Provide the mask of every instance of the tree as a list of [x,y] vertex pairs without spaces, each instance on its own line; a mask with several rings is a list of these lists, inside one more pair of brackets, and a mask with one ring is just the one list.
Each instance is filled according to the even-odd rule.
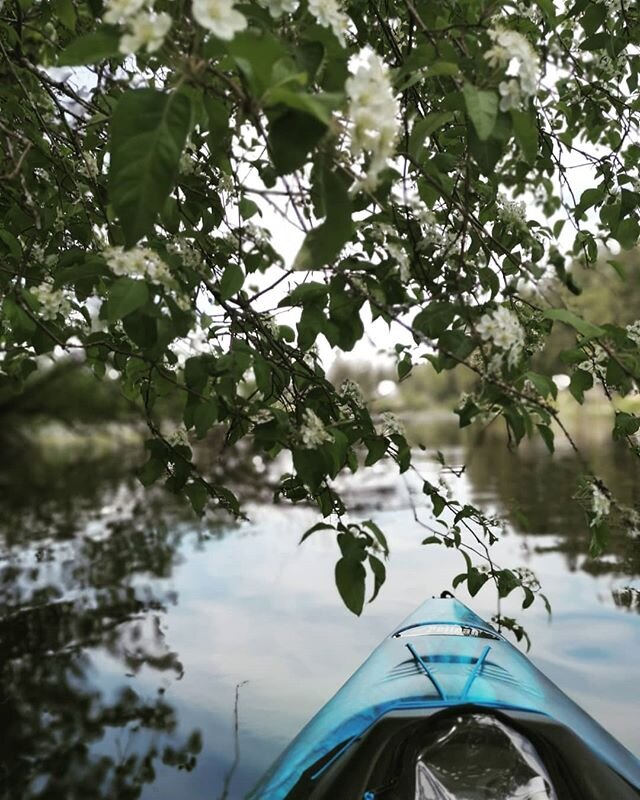
[[[195,468],[187,436],[202,438],[213,425],[223,425],[228,444],[247,438],[269,458],[288,450],[293,465],[276,490],[281,499],[315,503],[327,521],[311,529],[334,529],[340,549],[335,582],[346,605],[357,614],[363,607],[367,569],[377,592],[384,579],[387,541],[374,522],[353,520],[332,483],[337,474],[393,458],[401,472],[414,468],[402,426],[389,416],[376,424],[353,382],[335,388],[326,377],[314,347],[319,336],[343,352],[353,349],[372,319],[388,323],[400,379],[424,356],[438,372],[463,365],[478,377],[477,389],[459,405],[461,426],[487,413],[503,418],[512,442],[539,435],[552,450],[554,431],[569,436],[554,404],[556,388],[550,376],[531,370],[531,360],[556,325],[571,330],[572,343],[564,352],[575,400],[600,383],[610,398],[635,390],[640,373],[640,326],[585,320],[536,291],[550,271],[567,281],[566,259],[592,265],[601,247],[633,248],[639,235],[638,9],[626,0],[516,3],[479,0],[356,0],[341,7],[336,0],[193,0],[185,3],[145,0],[6,0],[0,10],[2,181],[0,204],[2,393],[19,392],[41,356],[79,350],[98,377],[117,372],[124,393],[141,403],[151,436],[140,478],[147,485],[163,477],[169,490],[186,493],[198,513],[211,501],[237,515],[243,513],[229,488],[206,480]],[[443,528],[427,540],[459,548],[465,559],[464,579],[473,593],[492,579],[502,596],[520,585],[528,606],[537,585],[520,572],[498,569],[488,556],[494,525],[479,510],[448,499],[426,481],[423,487]],[[624,506],[584,461],[584,500],[595,554],[604,547],[607,521],[615,512],[625,525],[636,525],[637,512]],[[269,209],[305,234],[297,257],[286,265],[261,218]],[[165,437],[153,412],[158,399],[179,392],[184,398],[184,431]],[[616,413],[614,435],[635,449],[640,417]],[[200,338],[185,360],[183,342]],[[475,567],[474,552],[487,559],[485,568]]]

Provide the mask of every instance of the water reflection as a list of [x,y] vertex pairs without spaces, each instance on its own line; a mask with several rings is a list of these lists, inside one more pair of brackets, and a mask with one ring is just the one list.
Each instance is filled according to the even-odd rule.
[[114,470],[104,463],[80,470],[52,471],[49,482],[33,482],[28,493],[21,491],[14,471],[8,492],[3,493],[0,533],[3,545],[0,566],[0,728],[3,732],[3,746],[0,752],[0,796],[4,798],[139,798],[144,785],[153,782],[159,760],[185,770],[192,769],[201,744],[199,732],[178,740],[176,711],[164,697],[164,689],[144,695],[122,682],[109,686],[96,683],[93,654],[97,649],[122,664],[122,672],[131,677],[146,668],[175,680],[183,674],[182,663],[165,638],[160,614],[177,599],[172,592],[163,590],[161,581],[178,561],[179,525],[158,525],[158,506],[149,505],[133,486],[114,481]]
[[[525,445],[516,452],[509,451],[500,441],[488,440],[483,445],[482,451],[467,453],[467,472],[477,500],[493,502],[505,514],[512,528],[535,538],[535,547],[538,552],[558,552],[564,554],[568,570],[582,569],[597,574],[640,575],[640,542],[618,528],[613,528],[605,557],[595,560],[587,557],[591,535],[585,513],[573,498],[578,490],[581,467],[570,452],[561,452],[552,457],[542,446]],[[590,447],[588,441],[584,446],[595,470],[614,491],[622,503],[638,506],[640,499],[640,461],[622,445],[607,441],[604,447]]]
[[[389,583],[359,621],[343,609],[333,586],[336,542],[320,534],[298,549],[299,534],[318,519],[311,509],[276,508],[253,502],[253,524],[237,528],[210,517],[200,525],[187,509],[159,493],[149,493],[121,475],[126,453],[116,459],[61,464],[37,458],[12,459],[12,471],[0,475],[0,720],[4,745],[0,757],[0,799],[151,798],[241,798],[288,740],[366,656],[374,645],[425,597],[440,592],[460,567],[456,554],[419,546],[424,533],[415,525],[404,482],[387,465],[353,477],[345,487],[351,503],[365,516],[374,516],[389,535],[392,547]],[[522,555],[541,576],[556,608],[552,627],[541,609],[533,608],[525,619],[534,641],[534,653],[547,673],[582,703],[630,746],[640,745],[636,724],[624,720],[634,682],[620,656],[622,645],[630,660],[640,656],[635,615],[623,611],[640,609],[636,578],[640,573],[638,545],[621,536],[612,538],[611,555],[596,562],[585,557],[590,533],[582,513],[571,501],[578,470],[571,456],[560,452],[554,460],[533,446],[509,454],[502,440],[487,438],[481,448],[441,420],[413,421],[414,436],[429,446],[422,467],[437,481],[439,465],[426,457],[439,447],[451,463],[469,463],[463,476],[451,486],[462,498],[507,515],[510,525],[503,552],[505,562],[518,564]],[[637,501],[639,469],[624,451],[596,442],[591,450],[598,469],[626,501]],[[472,602],[478,613],[489,616],[495,611],[494,598],[484,589]],[[238,715],[240,756],[236,762],[235,687],[244,681]],[[415,498],[427,503],[417,485]]]

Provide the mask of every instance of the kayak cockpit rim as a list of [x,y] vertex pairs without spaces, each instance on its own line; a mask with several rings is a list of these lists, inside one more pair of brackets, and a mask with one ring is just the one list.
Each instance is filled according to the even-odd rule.
[[439,621],[425,621],[412,624],[396,630],[389,638],[399,638],[423,636],[458,636],[483,638],[503,641],[505,638],[494,629],[476,624],[463,624],[459,622]]

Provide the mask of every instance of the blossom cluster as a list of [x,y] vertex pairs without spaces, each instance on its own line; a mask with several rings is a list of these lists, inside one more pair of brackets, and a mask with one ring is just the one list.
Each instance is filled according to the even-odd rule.
[[155,283],[160,284],[168,288],[175,288],[176,284],[168,267],[156,252],[147,247],[139,246],[126,251],[121,245],[105,248],[103,254],[110,269],[115,275],[136,278],[146,278]]
[[185,267],[198,271],[203,266],[203,259],[201,254],[193,243],[181,237],[174,237],[171,241],[166,244],[166,249],[170,254],[178,256],[181,260]]
[[37,300],[40,306],[38,310],[40,317],[45,320],[53,320],[60,314],[67,316],[71,310],[71,302],[62,290],[55,290],[49,285],[44,283],[36,287],[32,287],[30,290],[31,295]]
[[608,353],[597,343],[593,345],[589,358],[577,364],[579,370],[587,372],[592,375],[595,379],[602,380],[605,374],[607,359],[608,361]]
[[379,176],[394,152],[399,130],[399,104],[393,93],[387,66],[378,54],[372,51],[367,54],[365,63],[360,65],[355,73],[346,81],[345,88],[349,101],[348,115],[350,120],[351,152],[356,157],[367,154],[370,158],[367,174],[363,187],[371,190],[376,188],[379,182]]
[[312,409],[305,409],[303,413],[304,422],[299,432],[300,439],[304,447],[308,449],[317,447],[327,442],[334,441],[331,433],[327,431],[322,421]]
[[387,242],[387,249],[389,256],[398,264],[400,280],[405,284],[409,282],[411,278],[410,261],[406,251],[398,244],[394,242]]
[[127,31],[121,38],[119,46],[120,52],[126,55],[133,54],[144,48],[150,53],[157,51],[161,47],[172,24],[172,17],[167,12],[154,12],[151,3],[147,3],[143,0],[107,0],[103,21],[109,24],[123,26]]
[[636,345],[640,347],[640,320],[638,320],[633,323],[626,326],[627,335]]
[[309,9],[310,13],[314,16],[319,25],[330,28],[340,43],[342,47],[346,46],[345,34],[347,32],[349,19],[339,6],[337,0],[308,0]]
[[274,19],[278,19],[283,16],[284,13],[293,13],[299,8],[299,0],[259,0],[260,4],[269,11],[271,15]]
[[526,204],[522,201],[509,200],[506,196],[500,194],[497,199],[497,214],[499,219],[507,225],[514,227],[526,227]]
[[498,87],[500,95],[500,110],[507,111],[512,108],[519,108],[525,100],[535,95],[537,91],[539,60],[538,56],[528,40],[521,34],[514,30],[498,27],[489,31],[489,36],[494,44],[484,55],[489,64],[493,68],[506,68],[506,76],[508,80],[501,81]]
[[513,367],[521,357],[525,341],[525,335],[524,330],[516,314],[505,307],[501,306],[493,312],[483,315],[476,326],[476,330],[482,340],[488,343],[492,349],[497,348],[499,352],[494,353],[489,365],[491,372],[498,372],[505,358],[509,367]]
[[611,507],[611,500],[594,481],[590,484],[591,498],[591,513],[592,515],[590,525],[592,527],[600,523],[604,517],[609,515]]
[[218,38],[225,41],[233,40],[235,34],[247,28],[247,18],[234,7],[233,0],[193,0],[192,7],[192,14],[197,23],[214,34]]
[[167,441],[171,446],[176,447],[180,446],[185,447],[189,447],[189,438],[187,430],[184,426],[180,426],[166,436]]
[[381,415],[381,433],[384,435],[391,436],[395,435],[406,436],[406,431],[404,425],[397,419],[393,413],[389,412],[383,412]]
[[351,402],[360,407],[364,407],[365,403],[364,397],[361,388],[357,382],[347,377],[342,383],[339,390],[340,394],[344,400]]

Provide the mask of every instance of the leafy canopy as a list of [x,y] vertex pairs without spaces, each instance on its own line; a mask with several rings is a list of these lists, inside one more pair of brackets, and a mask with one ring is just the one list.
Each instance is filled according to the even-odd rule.
[[[279,480],[278,497],[316,504],[340,547],[335,583],[347,607],[360,614],[368,579],[376,595],[385,578],[386,539],[374,522],[350,518],[333,480],[343,471],[367,468],[383,458],[394,459],[401,472],[414,468],[403,428],[389,416],[376,421],[354,385],[332,386],[314,349],[319,338],[346,352],[362,339],[371,318],[388,322],[400,380],[424,357],[440,372],[463,365],[476,376],[475,388],[457,407],[461,425],[501,416],[513,444],[537,435],[553,451],[555,434],[568,435],[555,404],[556,386],[535,362],[554,326],[566,327],[572,338],[562,355],[577,403],[590,391],[602,390],[611,401],[638,388],[640,327],[604,319],[586,322],[547,292],[551,276],[578,292],[569,268],[572,261],[590,269],[604,248],[632,249],[640,234],[638,8],[625,0],[498,2],[479,0],[358,0],[341,6],[334,0],[195,0],[189,2],[131,0],[6,0],[0,8],[0,289],[0,393],[19,394],[42,356],[78,352],[98,377],[116,372],[125,394],[139,403],[151,434],[141,479],[187,495],[198,513],[213,501],[237,516],[243,512],[229,487],[208,482],[194,467],[189,440],[222,425],[229,445],[245,439],[269,458],[288,451],[292,469]],[[424,482],[437,527],[425,541],[461,549],[466,561],[460,577],[474,594],[490,579],[502,596],[520,586],[526,607],[539,587],[529,573],[497,568],[489,554],[496,522]],[[622,506],[585,461],[583,495],[594,555],[603,549],[610,517],[635,528],[638,512]],[[282,216],[284,231],[298,230],[302,244],[293,263],[284,263],[277,237],[260,222],[267,209]],[[159,399],[176,392],[184,397],[184,431],[164,435],[154,409]],[[638,416],[618,411],[612,435],[637,451]]]

